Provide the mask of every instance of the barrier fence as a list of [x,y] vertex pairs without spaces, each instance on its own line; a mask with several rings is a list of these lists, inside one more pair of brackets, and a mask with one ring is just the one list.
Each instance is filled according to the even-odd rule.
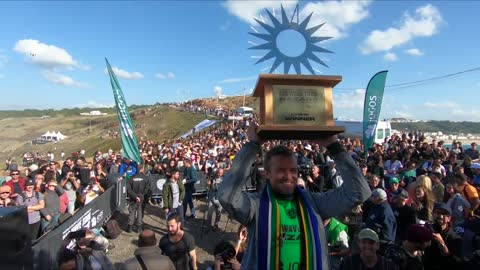
[[34,264],[33,269],[37,270],[50,269],[57,269],[57,265],[59,253],[65,246],[64,240],[71,231],[76,231],[85,228],[99,228],[109,219],[115,210],[120,210],[125,208],[126,194],[126,185],[124,179],[117,182],[98,197],[88,204],[76,212],[73,216],[57,227],[40,238],[32,247]]

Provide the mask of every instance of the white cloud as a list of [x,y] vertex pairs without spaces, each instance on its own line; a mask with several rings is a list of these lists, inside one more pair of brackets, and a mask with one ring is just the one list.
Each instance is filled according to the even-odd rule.
[[335,108],[340,109],[362,109],[364,105],[365,93],[365,89],[357,89],[353,91],[337,94],[335,94],[333,100],[334,100],[333,104]]
[[271,11],[274,9],[276,14],[279,14],[281,4],[287,10],[293,9],[296,5],[298,1],[254,1],[250,0],[248,1],[244,1],[228,0],[222,5],[227,9],[229,13],[235,16],[248,23],[256,25],[255,19],[259,19],[261,13],[262,15],[265,8]]
[[459,118],[459,120],[462,119],[466,121],[480,121],[480,110],[472,109],[469,110],[461,109],[458,108],[456,109],[451,110],[451,115]]
[[91,108],[110,108],[114,106],[114,104],[113,103],[109,104],[105,103],[100,103],[96,101],[92,101],[92,100],[86,103],[80,104],[75,105],[74,107],[82,108],[86,107]]
[[31,62],[40,66],[51,69],[56,68],[62,68],[71,69],[76,68],[85,69],[89,70],[88,66],[81,64],[76,60],[64,49],[56,46],[43,43],[37,40],[31,39],[24,39],[16,42],[14,49],[16,52],[24,54]]
[[301,13],[303,18],[304,18],[313,12],[313,14],[309,24],[310,27],[324,23],[326,23],[323,27],[319,29],[316,35],[326,36],[330,36],[334,38],[341,38],[346,36],[348,30],[351,26],[360,22],[369,16],[368,6],[370,5],[371,1],[319,1],[318,3],[310,2],[306,4]]
[[[300,12],[301,17],[300,21],[313,12],[313,15],[309,23],[309,27],[315,26],[323,23],[327,23],[315,34],[318,36],[330,36],[334,38],[340,38],[347,35],[347,30],[353,25],[368,17],[369,13],[367,8],[372,1],[326,1],[322,2],[308,2]],[[274,11],[276,17],[280,19],[280,7],[282,4],[290,18],[298,1],[240,1],[228,0],[224,5],[231,14],[252,25],[258,25],[254,20],[263,18],[269,22],[268,16],[264,10]]]
[[222,94],[222,87],[218,86],[215,86],[214,89],[215,96],[221,96]]
[[437,33],[440,25],[443,21],[442,16],[438,9],[434,6],[430,4],[416,8],[414,15],[412,15],[408,12],[405,12],[401,23],[397,28],[391,27],[384,31],[378,30],[372,31],[360,47],[362,54],[368,54],[381,51],[388,51],[396,47],[403,45],[417,37],[428,37]]
[[155,76],[156,78],[161,79],[166,79],[166,76],[164,74],[160,73],[156,73]]
[[[117,76],[124,79],[133,80],[140,79],[144,78],[144,75],[139,72],[130,72],[119,68],[113,65],[112,70],[115,74]],[[106,73],[104,74],[108,74],[108,70],[105,68],[104,72]]]
[[405,111],[399,111],[395,110],[394,112],[393,110],[393,117],[396,118],[407,118],[412,119],[413,117],[413,115]]
[[460,105],[454,102],[446,101],[444,102],[425,102],[424,105],[425,107],[435,109],[447,109],[458,108],[459,106]]
[[394,61],[398,60],[398,58],[396,54],[394,53],[389,52],[387,53],[383,56],[383,57],[385,61]]
[[158,73],[156,73],[155,76],[157,79],[171,79],[175,78],[175,74],[171,72],[166,73],[168,74]]
[[219,84],[226,83],[235,83],[247,81],[253,80],[257,78],[257,76],[250,76],[248,77],[230,78],[225,79],[218,82]]
[[417,56],[422,56],[424,53],[418,49],[417,48],[413,48],[411,49],[405,50],[405,54],[406,53],[410,55]]
[[48,80],[56,84],[62,85],[70,87],[86,88],[90,87],[87,84],[75,81],[75,80],[70,77],[51,71],[47,70],[43,72],[42,71],[42,75]]

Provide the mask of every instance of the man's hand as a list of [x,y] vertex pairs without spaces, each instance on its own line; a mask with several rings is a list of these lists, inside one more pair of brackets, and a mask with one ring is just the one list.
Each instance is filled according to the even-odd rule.
[[334,135],[326,138],[324,138],[317,140],[312,140],[309,142],[313,143],[317,143],[319,146],[323,146],[326,147],[338,141],[338,139],[337,135]]
[[141,202],[141,199],[138,197],[136,197],[136,202],[139,203]]
[[86,231],[85,238],[91,240],[95,239],[95,235],[92,230],[87,229]]
[[50,215],[46,215],[45,218],[48,222],[49,221],[52,219]]
[[221,270],[221,266],[223,261],[222,257],[220,255],[216,255],[218,256],[215,256],[214,267],[215,270]]
[[232,265],[232,269],[235,270],[240,270],[240,264],[235,257],[231,259],[228,262]]
[[259,125],[255,122],[253,122],[247,129],[246,133],[247,137],[250,142],[256,142],[260,144],[263,143],[263,142],[259,136],[257,134],[257,129]]
[[311,183],[313,182],[313,178],[312,180],[311,176],[308,175],[306,178],[307,181]]

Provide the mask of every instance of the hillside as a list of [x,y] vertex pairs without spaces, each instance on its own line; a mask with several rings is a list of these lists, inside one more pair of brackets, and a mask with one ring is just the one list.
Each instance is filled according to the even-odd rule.
[[480,122],[463,122],[441,121],[429,121],[427,122],[422,122],[400,123],[391,123],[392,128],[400,131],[407,130],[419,130],[423,132],[436,132],[441,131],[445,133],[452,134],[464,133],[465,134],[480,134]]
[[[0,120],[0,159],[4,160],[12,156],[18,159],[25,152],[42,152],[52,151],[58,158],[62,150],[68,155],[75,151],[85,149],[89,157],[98,149],[105,151],[111,148],[117,151],[121,146],[121,138],[111,138],[107,135],[108,131],[114,132],[119,130],[116,113],[105,116],[67,116],[60,115],[42,119],[38,117],[13,117]],[[176,138],[204,119],[204,115],[200,114],[196,115],[187,112],[183,112],[164,106],[151,106],[146,109],[131,110],[132,119],[137,128],[135,129],[138,140],[142,137],[153,140],[162,141]],[[50,143],[43,145],[31,145],[31,141],[47,131],[60,131],[69,138],[56,143]]]

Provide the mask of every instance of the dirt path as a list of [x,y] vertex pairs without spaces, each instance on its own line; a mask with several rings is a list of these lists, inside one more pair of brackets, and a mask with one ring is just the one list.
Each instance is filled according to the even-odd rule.
[[[197,247],[196,249],[199,269],[206,269],[213,261],[213,249],[216,243],[222,240],[234,241],[236,237],[236,232],[240,223],[233,220],[228,220],[227,214],[223,212],[221,221],[219,225],[220,231],[207,231],[205,227],[202,234],[202,227],[206,214],[207,209],[205,199],[195,201],[197,212],[197,219],[189,219],[184,227],[186,231],[192,234],[195,239]],[[127,233],[123,231],[117,239],[111,240],[115,247],[108,253],[108,257],[116,266],[120,263],[132,257],[136,246],[138,237],[136,233]],[[147,205],[144,218],[145,228],[149,228],[153,230],[157,233],[157,242],[166,232],[166,223],[164,218],[163,209],[156,206]],[[125,210],[125,214],[121,215],[120,222],[121,227],[125,229],[128,218],[128,212]]]

